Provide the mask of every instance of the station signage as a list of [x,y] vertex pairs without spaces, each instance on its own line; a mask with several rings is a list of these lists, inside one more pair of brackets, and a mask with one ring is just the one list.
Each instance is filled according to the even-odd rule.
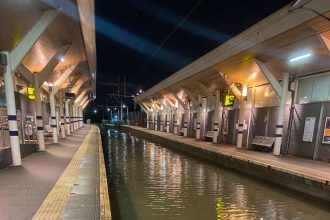
[[323,134],[322,143],[326,144],[330,144],[330,117],[326,117],[325,125]]
[[27,99],[32,101],[36,99],[35,94],[35,88],[33,86],[29,85],[27,88]]
[[68,99],[75,99],[75,93],[67,93],[66,91],[65,96],[65,98]]
[[230,94],[224,94],[223,99],[223,106],[226,107],[230,107],[234,106],[235,96]]

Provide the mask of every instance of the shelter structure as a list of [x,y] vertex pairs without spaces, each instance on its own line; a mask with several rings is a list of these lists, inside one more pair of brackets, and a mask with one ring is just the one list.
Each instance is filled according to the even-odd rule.
[[330,27],[330,1],[322,0],[306,1],[302,0],[286,6],[188,65],[135,98],[147,115],[145,127],[203,140],[211,140],[215,143],[225,143],[235,145],[239,148],[252,148],[257,136],[262,137],[270,137],[272,150],[275,155],[286,154],[294,155],[322,161],[330,161]]
[[94,0],[47,1],[27,0],[2,0],[0,10],[0,63],[1,67],[0,76],[0,111],[1,143],[0,150],[8,156],[11,155],[13,166],[21,165],[21,156],[29,151],[29,145],[37,145],[39,151],[45,151],[45,136],[49,135],[53,143],[57,143],[59,137],[64,138],[82,126],[82,111],[91,99],[95,98],[96,56],[94,10]]

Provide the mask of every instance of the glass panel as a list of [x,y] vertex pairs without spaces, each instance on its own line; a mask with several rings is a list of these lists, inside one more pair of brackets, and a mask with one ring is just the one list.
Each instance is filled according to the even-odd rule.
[[299,81],[299,85],[297,99],[297,103],[301,104],[303,103],[307,103],[311,101],[312,91],[313,87],[313,83],[314,79],[312,78],[304,78],[306,79],[302,79]]
[[326,101],[328,98],[330,83],[330,75],[326,75],[322,76],[316,77],[314,79],[313,89],[312,94],[311,101],[315,102],[316,101]]

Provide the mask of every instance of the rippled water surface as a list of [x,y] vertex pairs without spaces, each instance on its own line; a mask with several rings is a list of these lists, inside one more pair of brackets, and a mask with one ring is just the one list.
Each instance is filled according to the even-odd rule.
[[330,211],[316,203],[312,203],[272,186],[247,177],[241,174],[193,158],[146,140],[142,137],[125,132],[114,130],[108,130],[109,154],[110,188],[114,212],[114,219],[133,220],[163,220],[178,219],[193,220],[242,219],[330,219]]

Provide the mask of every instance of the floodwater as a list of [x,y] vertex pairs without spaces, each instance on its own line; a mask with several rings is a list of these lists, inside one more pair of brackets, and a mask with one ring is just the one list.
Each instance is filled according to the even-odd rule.
[[149,141],[140,136],[136,136],[131,133],[113,129],[108,129],[108,135],[109,175],[111,204],[114,220],[120,219],[125,220],[209,220],[234,219],[330,219],[330,209],[320,202],[312,202],[305,198],[292,194],[287,191],[259,181],[241,174],[183,154]]

